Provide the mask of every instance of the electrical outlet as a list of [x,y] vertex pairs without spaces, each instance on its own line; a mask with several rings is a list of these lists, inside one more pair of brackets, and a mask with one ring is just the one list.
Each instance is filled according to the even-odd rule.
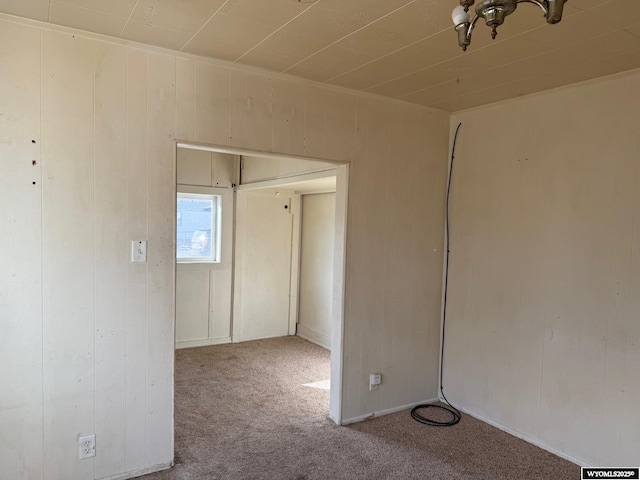
[[381,378],[383,376],[379,373],[371,373],[369,379],[369,390],[372,391],[378,389],[378,387],[381,383]]
[[96,443],[95,434],[84,436],[79,438],[79,459],[84,459],[88,458],[95,457],[96,453]]

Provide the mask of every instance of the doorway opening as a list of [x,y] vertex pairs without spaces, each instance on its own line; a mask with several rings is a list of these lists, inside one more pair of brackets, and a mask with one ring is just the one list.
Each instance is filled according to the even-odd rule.
[[335,423],[341,424],[341,406],[346,223],[347,207],[348,165],[216,147],[178,143],[176,157],[177,187],[176,218],[176,349],[188,348],[296,335],[330,350],[330,378],[311,382],[308,387],[325,389],[329,386],[329,416]]

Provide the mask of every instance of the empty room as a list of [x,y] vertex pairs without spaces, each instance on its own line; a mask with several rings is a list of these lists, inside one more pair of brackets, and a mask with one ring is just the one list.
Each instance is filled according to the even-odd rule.
[[0,480],[231,479],[526,479],[637,478],[640,461],[640,27],[640,2],[635,0],[0,0]]

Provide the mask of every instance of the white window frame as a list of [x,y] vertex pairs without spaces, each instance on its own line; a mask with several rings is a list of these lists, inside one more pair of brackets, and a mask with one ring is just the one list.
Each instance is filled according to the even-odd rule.
[[[176,237],[176,262],[189,264],[198,263],[214,263],[218,264],[221,263],[221,242],[222,212],[222,196],[214,194],[194,193],[190,193],[178,191],[176,197],[176,210],[179,198],[190,199],[210,200],[213,202],[212,215],[212,229],[215,229],[215,237],[212,233],[211,242],[212,242],[211,253],[210,257],[186,257],[184,258],[178,257],[178,243]],[[176,236],[177,234],[177,224],[176,226]],[[177,213],[176,220],[177,222]]]

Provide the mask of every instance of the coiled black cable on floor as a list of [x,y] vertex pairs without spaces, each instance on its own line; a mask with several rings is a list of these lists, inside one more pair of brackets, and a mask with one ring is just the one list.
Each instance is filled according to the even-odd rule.
[[[461,419],[461,413],[454,406],[449,403],[444,394],[443,385],[443,369],[447,304],[448,282],[450,245],[449,238],[449,203],[451,188],[451,183],[455,154],[455,150],[458,134],[462,123],[459,123],[456,129],[453,141],[451,157],[449,166],[447,190],[446,195],[445,222],[446,235],[445,244],[446,248],[445,263],[444,293],[443,298],[443,314],[441,343],[439,380],[441,397],[446,405],[424,404],[415,406],[411,411],[412,418],[421,423],[432,426],[445,427],[456,425]],[[429,409],[443,410],[451,414],[451,420],[441,421],[430,419],[420,413],[420,412]]]

